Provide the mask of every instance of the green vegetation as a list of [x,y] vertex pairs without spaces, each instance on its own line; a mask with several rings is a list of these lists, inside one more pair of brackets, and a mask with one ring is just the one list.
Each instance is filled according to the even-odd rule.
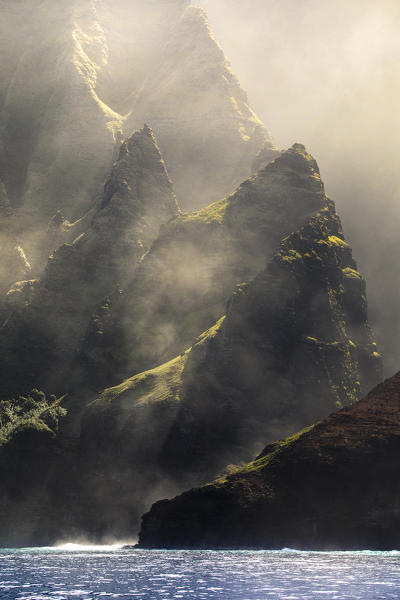
[[215,325],[211,327],[205,332],[198,337],[194,344],[193,348],[194,348],[203,344],[216,337],[216,336],[220,330],[226,318],[226,316],[224,316],[219,319]]
[[286,263],[293,263],[303,259],[301,258],[303,258],[299,252],[293,249],[289,249],[286,254],[283,250],[279,255],[280,259]]
[[296,442],[304,435],[312,430],[316,425],[312,425],[283,440],[277,442],[272,445],[271,451],[257,460],[250,463],[243,469],[235,475],[238,476],[246,474],[257,471],[266,467],[278,453],[287,448],[291,445]]
[[0,446],[6,444],[16,432],[20,431],[28,427],[38,430],[45,430],[49,432],[56,433],[58,429],[59,420],[66,415],[67,411],[61,405],[64,397],[58,399],[52,394],[48,399],[44,392],[34,389],[27,397],[21,396],[15,399],[0,401]]
[[105,409],[113,402],[124,395],[130,404],[144,404],[152,402],[159,402],[167,400],[171,400],[179,401],[183,372],[187,365],[190,356],[193,350],[201,347],[207,342],[216,336],[225,320],[225,315],[213,326],[205,332],[195,341],[194,346],[179,356],[166,363],[145,372],[136,375],[126,380],[119,385],[105,390],[98,399],[91,403],[92,408],[100,405]]
[[334,235],[329,235],[326,239],[322,239],[318,241],[318,244],[333,247],[341,248],[346,249],[350,249],[350,246],[345,241],[338,237]]
[[121,384],[115,387],[107,389],[101,394],[100,398],[92,403],[92,406],[101,404],[105,408],[120,397],[127,394],[130,402],[135,403],[144,404],[156,401],[160,402],[172,397],[179,400],[178,391],[181,383],[181,379],[188,352],[158,367],[137,375],[125,381]]
[[179,218],[182,222],[195,221],[207,223],[215,222],[222,223],[227,209],[229,205],[229,200],[225,198],[210,205],[196,212],[191,213],[183,215]]
[[314,429],[315,425],[308,426],[299,432],[283,440],[278,441],[270,445],[267,453],[256,460],[249,463],[243,467],[239,466],[235,469],[233,465],[230,465],[230,469],[231,473],[224,473],[222,477],[209,485],[218,487],[225,484],[230,481],[240,480],[243,476],[260,471],[270,464],[274,458],[275,458],[284,450],[296,442],[307,433]]
[[346,278],[357,280],[362,280],[362,277],[359,272],[354,269],[348,267],[348,268],[343,269],[343,273]]

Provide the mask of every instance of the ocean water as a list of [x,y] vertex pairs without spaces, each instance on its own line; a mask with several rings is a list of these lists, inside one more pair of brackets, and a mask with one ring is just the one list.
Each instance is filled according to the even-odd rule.
[[377,600],[400,599],[400,552],[338,552],[326,553],[289,551],[154,551],[126,550],[116,547],[89,547],[69,545],[57,548],[0,550],[0,600],[90,600],[94,599],[157,600],[183,599],[192,600],[315,600]]

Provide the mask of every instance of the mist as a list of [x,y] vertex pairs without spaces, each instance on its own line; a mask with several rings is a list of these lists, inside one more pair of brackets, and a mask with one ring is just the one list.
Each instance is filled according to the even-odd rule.
[[[140,516],[156,501],[212,479],[229,462],[250,460],[268,443],[295,432],[359,397],[381,378],[380,361],[366,315],[364,289],[331,203],[327,201],[316,162],[300,143],[317,159],[328,194],[335,200],[347,235],[368,285],[371,318],[389,373],[400,367],[398,292],[394,275],[400,264],[397,236],[399,175],[396,170],[395,138],[399,124],[395,105],[399,84],[394,78],[399,10],[393,3],[267,1],[209,0],[202,3],[221,46],[215,43],[204,14],[187,0],[130,0],[21,2],[15,9],[16,16],[0,39],[10,54],[0,85],[0,143],[0,242],[6,262],[0,278],[4,298],[0,306],[0,363],[3,369],[2,396],[12,398],[36,388],[63,398],[66,414],[45,430],[40,406],[32,422],[36,453],[18,445],[18,468],[11,470],[6,449],[2,467],[11,483],[18,479],[22,499],[14,518],[19,527],[24,504],[34,497],[44,507],[28,532],[34,540],[45,522],[44,538],[75,542],[120,540],[125,531],[135,532]],[[324,268],[316,287],[300,277],[290,286],[276,275],[276,263],[306,273],[304,245],[294,246],[297,234],[303,241],[303,225],[312,229],[307,248]],[[221,326],[225,314],[234,314],[229,336]],[[296,314],[296,329],[290,338],[288,316]],[[311,393],[298,400],[302,382]],[[340,350],[325,358],[325,348]],[[251,281],[255,291],[245,303]],[[322,210],[323,225],[314,217]],[[326,288],[332,269],[335,276]]]
[[278,147],[285,148],[299,140],[317,158],[328,195],[335,201],[342,220],[346,239],[353,247],[360,270],[366,278],[371,322],[384,358],[387,375],[391,374],[400,368],[399,324],[400,302],[397,278],[400,271],[398,228],[400,216],[400,187],[399,156],[400,114],[398,108],[400,81],[398,62],[400,58],[400,4],[394,0],[316,1],[278,0],[203,0],[200,4],[207,10],[210,22],[242,85],[248,94],[250,103],[275,139]]

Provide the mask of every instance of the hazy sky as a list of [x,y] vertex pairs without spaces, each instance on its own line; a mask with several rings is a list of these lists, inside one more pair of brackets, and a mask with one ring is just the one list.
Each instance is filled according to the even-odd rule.
[[239,78],[249,95],[251,102],[281,146],[285,147],[296,141],[303,141],[318,157],[323,166],[337,152],[361,154],[367,152],[397,166],[398,156],[388,155],[388,148],[395,150],[400,132],[400,121],[398,103],[400,92],[400,2],[393,0],[203,0],[198,3],[206,7],[211,22]]
[[[352,182],[360,191],[365,189],[382,203],[392,205],[394,196],[400,197],[399,151],[400,123],[399,99],[400,95],[400,2],[396,0],[201,0],[201,4],[207,9],[211,23],[254,107],[281,147],[286,147],[297,141],[302,141],[318,160],[329,192],[346,213],[343,185]],[[386,197],[379,192],[383,185]]]
[[400,342],[392,349],[388,338],[400,339],[400,240],[400,154],[399,150],[400,130],[400,0],[197,0],[208,12],[210,21],[253,106],[281,147],[286,148],[296,141],[303,142],[318,161],[328,194],[335,200],[342,219],[347,239],[353,244],[355,257],[367,279],[372,319],[381,343],[394,358],[389,371],[400,361]]

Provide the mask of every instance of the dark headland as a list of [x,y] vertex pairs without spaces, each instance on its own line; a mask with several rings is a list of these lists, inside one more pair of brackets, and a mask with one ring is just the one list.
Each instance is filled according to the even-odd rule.
[[257,459],[233,475],[198,489],[193,489],[172,500],[159,502],[144,516],[139,543],[140,548],[285,548],[339,550],[367,549],[390,550],[400,546],[400,373],[376,387],[366,398],[292,437],[268,446]]

